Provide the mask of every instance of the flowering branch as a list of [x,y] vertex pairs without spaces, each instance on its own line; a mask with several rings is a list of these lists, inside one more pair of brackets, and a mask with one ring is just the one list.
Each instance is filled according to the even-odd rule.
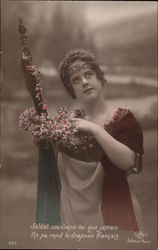
[[37,70],[35,65],[33,65],[32,60],[30,49],[27,42],[27,30],[23,23],[22,19],[20,17],[19,20],[19,31],[20,37],[22,44],[23,47],[21,55],[21,64],[23,71],[25,79],[26,87],[32,97],[35,109],[36,109],[36,111],[39,115],[43,113],[47,113],[46,106],[46,101],[42,96],[42,92],[41,94],[42,89],[40,86],[39,72]]

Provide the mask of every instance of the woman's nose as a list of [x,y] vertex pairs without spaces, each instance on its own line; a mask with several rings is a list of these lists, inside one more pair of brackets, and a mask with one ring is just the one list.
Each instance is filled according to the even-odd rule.
[[82,80],[83,85],[86,85],[88,82],[87,78],[85,77],[83,77]]

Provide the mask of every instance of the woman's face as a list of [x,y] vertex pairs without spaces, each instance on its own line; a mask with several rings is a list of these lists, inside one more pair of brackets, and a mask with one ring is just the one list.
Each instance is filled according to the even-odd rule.
[[82,64],[85,66],[79,68],[79,70],[74,71],[70,76],[70,82],[72,86],[76,97],[81,103],[85,104],[88,102],[96,100],[97,98],[101,98],[99,97],[104,94],[103,92],[103,88],[102,83],[100,79],[98,79],[96,72],[85,64]]

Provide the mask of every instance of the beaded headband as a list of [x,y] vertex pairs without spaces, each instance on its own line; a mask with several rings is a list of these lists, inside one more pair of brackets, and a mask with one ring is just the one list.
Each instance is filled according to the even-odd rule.
[[82,61],[77,61],[75,62],[71,65],[68,67],[67,71],[69,75],[70,76],[74,74],[79,72],[80,70],[84,69],[91,68],[91,64],[86,62],[86,63]]

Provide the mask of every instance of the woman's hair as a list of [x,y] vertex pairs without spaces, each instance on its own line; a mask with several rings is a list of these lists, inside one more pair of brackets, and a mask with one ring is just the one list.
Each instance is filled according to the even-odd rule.
[[99,64],[97,63],[93,54],[83,49],[75,49],[68,51],[63,61],[61,62],[60,67],[60,74],[61,80],[64,86],[72,98],[76,98],[74,92],[72,84],[70,82],[70,74],[69,70],[73,63],[77,61],[81,61],[86,63],[86,64],[90,66],[90,68],[94,70],[96,72],[97,78],[101,80],[101,81],[103,85],[106,81],[104,77],[104,73],[99,66]]

